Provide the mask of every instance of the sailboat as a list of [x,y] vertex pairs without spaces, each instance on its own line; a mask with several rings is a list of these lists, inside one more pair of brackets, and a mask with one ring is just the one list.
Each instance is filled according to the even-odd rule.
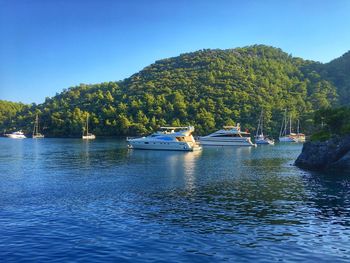
[[304,142],[306,141],[306,137],[305,134],[301,133],[300,132],[300,122],[298,118],[297,132],[294,136],[293,134],[293,137],[296,142]]
[[35,139],[44,138],[44,135],[40,133],[39,132],[39,122],[38,115],[37,113],[35,120],[33,131],[32,138],[37,138]]
[[82,139],[94,139],[97,137],[93,134],[88,132],[88,117],[90,116],[87,116],[86,123],[85,127],[83,132]]
[[264,136],[263,131],[263,112],[262,110],[259,118],[258,125],[258,126],[255,137],[255,143],[258,144],[265,144],[274,145],[274,140],[269,139],[268,137]]
[[[291,123],[292,123],[291,114],[288,122],[287,114],[287,110],[286,109],[280,132],[279,139],[280,142],[297,142],[297,140],[293,137],[297,134],[293,133],[292,134]],[[288,132],[287,128],[289,122],[289,132]]]

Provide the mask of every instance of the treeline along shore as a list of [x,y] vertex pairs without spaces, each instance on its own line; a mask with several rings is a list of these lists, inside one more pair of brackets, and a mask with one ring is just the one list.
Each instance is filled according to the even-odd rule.
[[195,126],[197,134],[206,134],[227,125],[239,123],[246,129],[254,132],[260,112],[264,111],[264,121],[266,133],[277,138],[285,109],[289,112],[294,120],[299,119],[302,130],[310,134],[316,125],[314,119],[315,112],[322,108],[329,108],[350,104],[350,74],[346,74],[349,67],[350,56],[349,52],[329,63],[324,64],[292,56],[277,48],[261,45],[247,47],[223,50],[203,50],[157,61],[130,77],[121,81],[96,84],[84,84],[66,89],[40,104],[24,104],[5,101],[0,101],[0,129],[3,133],[18,130],[31,133],[36,114],[39,116],[42,132],[47,137],[80,137],[85,120],[89,116],[89,130],[98,136],[119,136],[145,134],[152,132],[160,126],[168,125],[177,126],[191,125]]

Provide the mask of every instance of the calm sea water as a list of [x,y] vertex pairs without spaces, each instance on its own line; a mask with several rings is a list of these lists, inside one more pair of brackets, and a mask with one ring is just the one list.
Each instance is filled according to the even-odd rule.
[[184,152],[128,150],[124,140],[98,140],[87,142],[77,139],[13,140],[0,137],[0,257],[3,262],[18,261],[53,262],[71,261],[92,262],[96,261],[133,262],[217,262],[221,261],[244,262],[350,262],[350,174],[319,174],[302,171],[292,165],[301,150],[301,145],[289,144],[251,148],[206,148],[201,152]]

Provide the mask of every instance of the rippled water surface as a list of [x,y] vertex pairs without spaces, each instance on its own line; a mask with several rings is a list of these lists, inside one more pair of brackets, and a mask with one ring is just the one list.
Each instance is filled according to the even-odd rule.
[[306,172],[294,167],[293,163],[301,150],[301,145],[289,144],[251,148],[204,148],[202,152],[187,152],[127,150],[124,140],[98,140],[87,142],[77,139],[13,140],[0,137],[0,258],[4,261],[34,261],[38,262],[78,260],[84,262],[103,261],[128,262],[216,262],[220,261],[245,262],[350,262],[350,174],[321,174]]

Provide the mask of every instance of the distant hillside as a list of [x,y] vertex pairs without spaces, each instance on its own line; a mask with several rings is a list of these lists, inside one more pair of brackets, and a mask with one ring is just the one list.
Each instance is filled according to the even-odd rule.
[[0,126],[2,129],[6,129],[6,127],[14,125],[12,123],[12,122],[15,118],[16,120],[16,114],[20,111],[25,107],[25,105],[21,103],[17,103],[3,100],[0,100]]
[[300,118],[303,129],[312,123],[312,113],[317,109],[331,106],[337,102],[337,93],[334,85],[320,76],[316,69],[317,63],[293,57],[279,49],[261,45],[225,50],[203,50],[157,61],[124,81],[104,83],[93,85],[82,85],[66,90],[52,98],[47,98],[43,104],[31,106],[18,113],[14,122],[3,124],[1,129],[11,129],[20,127],[27,131],[31,130],[35,113],[39,113],[44,133],[50,136],[80,136],[86,115],[90,114],[91,130],[98,135],[119,135],[148,133],[161,125],[195,125],[197,133],[202,134],[215,130],[226,124],[240,123],[246,128],[253,130],[256,125],[260,111],[264,108],[267,133],[277,135],[284,109],[288,109],[292,114],[294,119]]
[[343,105],[350,105],[350,50],[342,56],[326,64],[322,65],[320,73],[325,78],[330,81],[336,86],[339,96],[339,103]]

